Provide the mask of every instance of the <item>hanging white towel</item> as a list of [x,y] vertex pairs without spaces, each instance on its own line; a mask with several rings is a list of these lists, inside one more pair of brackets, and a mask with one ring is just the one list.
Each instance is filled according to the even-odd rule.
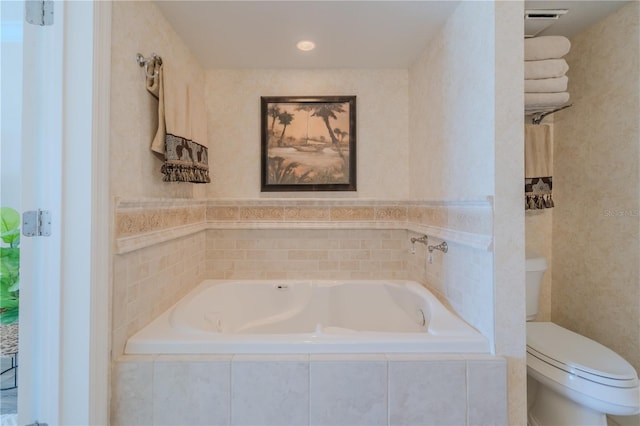
[[561,106],[565,104],[569,101],[570,96],[568,92],[560,92],[558,93],[525,93],[525,111],[553,108]]
[[152,79],[147,78],[147,89],[158,97],[158,128],[151,145],[151,150],[164,157],[164,163],[161,170],[164,175],[163,180],[167,182],[182,182],[205,183],[210,182],[208,167],[208,156],[205,106],[202,88],[195,88],[182,78],[182,74],[165,60],[163,64],[156,68],[157,76]]
[[539,79],[554,78],[564,76],[569,69],[567,62],[563,59],[546,59],[548,60],[525,61],[524,79]]
[[524,81],[525,92],[530,93],[546,93],[563,92],[567,91],[568,85],[568,76],[562,76],[562,77],[542,79],[529,79]]
[[526,124],[524,137],[525,143],[524,157],[525,163],[525,209],[541,209],[550,208],[554,206],[552,198],[553,162],[553,145],[551,128],[547,125],[534,125]]
[[526,61],[535,60],[554,59],[561,58],[569,53],[571,45],[570,40],[563,36],[542,36],[538,37],[528,38],[524,40],[524,58]]
[[524,154],[525,158],[525,178],[549,177],[553,175],[553,153],[551,129],[549,125],[542,124],[538,125],[525,124],[525,150]]

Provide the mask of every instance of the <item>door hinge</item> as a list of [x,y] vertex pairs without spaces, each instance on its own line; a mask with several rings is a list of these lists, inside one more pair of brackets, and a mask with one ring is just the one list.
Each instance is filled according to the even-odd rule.
[[23,213],[22,229],[23,235],[27,237],[44,236],[51,236],[51,213],[48,211],[39,209],[34,211],[28,211]]
[[25,0],[25,19],[27,23],[42,26],[48,26],[53,25],[54,5],[52,0]]

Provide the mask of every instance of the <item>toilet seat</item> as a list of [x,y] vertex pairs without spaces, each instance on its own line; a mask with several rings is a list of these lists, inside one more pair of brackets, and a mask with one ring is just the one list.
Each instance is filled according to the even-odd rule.
[[632,388],[638,386],[638,377],[633,367],[622,357],[610,349],[592,340],[550,322],[532,322],[527,324],[527,351],[529,355],[571,374],[601,385],[622,388]]
[[596,412],[619,415],[632,415],[640,412],[640,383],[633,367],[615,352],[592,340],[551,323],[527,323],[527,374],[551,390]]

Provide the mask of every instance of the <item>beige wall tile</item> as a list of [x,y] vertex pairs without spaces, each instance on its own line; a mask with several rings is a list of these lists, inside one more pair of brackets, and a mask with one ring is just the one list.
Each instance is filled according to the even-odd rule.
[[398,425],[459,425],[466,424],[465,411],[459,408],[466,405],[466,387],[465,378],[466,366],[464,360],[434,361],[389,361],[389,424]]
[[230,360],[211,361],[211,360],[192,361],[178,357],[166,360],[160,357],[153,363],[153,425],[226,425],[230,423],[230,376],[231,364]]
[[309,376],[309,398],[309,424],[314,425],[338,425],[351,426],[360,425],[364,426],[387,425],[387,361],[361,360],[354,361],[344,360],[318,360],[311,362]]
[[111,412],[110,420],[112,425],[125,426],[135,424],[147,424],[153,421],[153,388],[148,384],[153,383],[153,361],[118,361],[113,364],[112,379],[112,389]]
[[375,219],[381,221],[391,220],[398,221],[407,221],[407,207],[382,207],[380,208],[375,208]]
[[114,356],[122,354],[127,338],[136,332],[178,300],[204,278],[206,269],[205,256],[205,234],[201,233],[197,235],[182,238],[125,254],[114,256],[114,265],[119,272],[114,277],[112,293],[112,349]]
[[231,206],[227,207],[207,207],[206,212],[206,220],[237,220],[240,218],[239,211],[239,207],[234,207]]
[[468,406],[467,419],[467,425],[487,426],[492,425],[498,426],[508,424],[508,414],[507,369],[505,360],[493,358],[484,360],[467,360],[467,402]]
[[373,208],[365,207],[333,207],[331,210],[331,221],[363,221],[374,220],[375,216],[375,211]]
[[241,357],[233,357],[231,373],[231,425],[298,425],[307,424],[309,419],[309,364],[308,357],[301,359],[266,360]]
[[284,208],[280,207],[241,207],[239,214],[241,220],[256,221],[262,221],[266,220],[273,221],[273,220],[280,221],[284,220]]
[[285,207],[284,215],[286,220],[291,221],[326,221],[330,220],[330,208],[313,208],[291,207]]

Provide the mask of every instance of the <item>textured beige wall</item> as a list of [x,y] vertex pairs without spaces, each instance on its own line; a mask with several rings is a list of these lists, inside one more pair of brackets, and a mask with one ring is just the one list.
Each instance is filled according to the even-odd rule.
[[495,145],[493,151],[494,183],[494,296],[496,353],[507,357],[508,363],[509,409],[509,424],[526,424],[526,361],[525,354],[526,334],[525,319],[524,230],[523,191],[522,182],[524,167],[523,117],[522,112],[524,86],[523,33],[523,2],[511,2],[499,1],[495,3],[495,75],[495,123]]
[[555,159],[553,231],[553,258],[554,264],[551,317],[554,322],[587,336],[615,350],[640,370],[640,232],[640,134],[638,118],[640,114],[640,88],[638,83],[640,50],[640,3],[632,2],[572,39],[572,49],[566,60],[570,63],[569,86],[574,106],[555,117]]
[[153,3],[149,1],[115,1],[112,6],[111,129],[110,156],[111,182],[111,192],[114,197],[130,197],[196,198],[203,193],[203,186],[187,183],[164,183],[160,172],[161,162],[149,149],[157,128],[157,100],[146,91],[144,70],[136,64],[136,54],[140,53],[147,57],[154,53],[160,55],[164,61],[182,65],[186,79],[204,87],[204,70]]
[[553,209],[545,209],[543,210],[528,210],[525,212],[526,256],[543,256],[547,261],[548,267],[543,277],[543,281],[540,292],[540,297],[536,321],[551,321],[551,291],[553,271],[552,244],[552,231]]
[[494,49],[493,2],[463,2],[456,10],[439,35],[430,42],[424,53],[409,70],[410,82],[409,110],[411,190],[411,197],[418,199],[451,199],[493,194],[493,165],[495,76]]
[[303,198],[339,197],[379,199],[406,199],[408,195],[408,81],[407,70],[245,70],[207,70],[206,75],[206,93],[209,122],[209,133],[212,150],[209,158],[212,175],[212,184],[207,186],[207,196],[213,198],[246,198],[271,197],[275,194],[260,194],[260,96],[271,96],[357,95],[357,192],[341,193],[294,193],[276,195]]
[[[441,32],[428,46],[409,71],[409,135],[410,145],[409,168],[411,172],[411,197],[418,199],[450,199],[487,196],[493,193],[493,98],[493,79],[494,65],[492,61],[494,39],[487,34],[493,32],[493,27],[483,25],[471,26],[472,17],[484,16],[478,22],[492,22],[494,10],[490,3],[461,3]],[[490,258],[483,273],[471,279],[460,280],[456,273],[426,274],[430,286],[439,290],[464,318],[476,318],[476,322],[488,336],[493,336],[493,279]],[[466,269],[467,262],[476,257],[472,254],[471,258],[447,256],[451,270]],[[475,295],[477,300],[490,303],[463,303],[464,294]],[[469,73],[470,68],[478,72]]]
[[[493,200],[493,252],[486,255],[469,250],[461,256],[447,255],[446,267],[440,275],[428,274],[429,286],[456,290],[446,296],[464,318],[474,318],[474,324],[489,324],[496,353],[508,357],[509,424],[526,424],[525,370],[524,273],[524,215],[522,204],[523,149],[522,130],[523,81],[522,2],[462,2],[448,21],[439,36],[430,43],[424,54],[410,69],[409,127],[411,196],[420,199],[443,199],[491,196]],[[453,298],[456,294],[478,303],[457,303]],[[454,273],[460,270],[474,271],[473,279]]]

